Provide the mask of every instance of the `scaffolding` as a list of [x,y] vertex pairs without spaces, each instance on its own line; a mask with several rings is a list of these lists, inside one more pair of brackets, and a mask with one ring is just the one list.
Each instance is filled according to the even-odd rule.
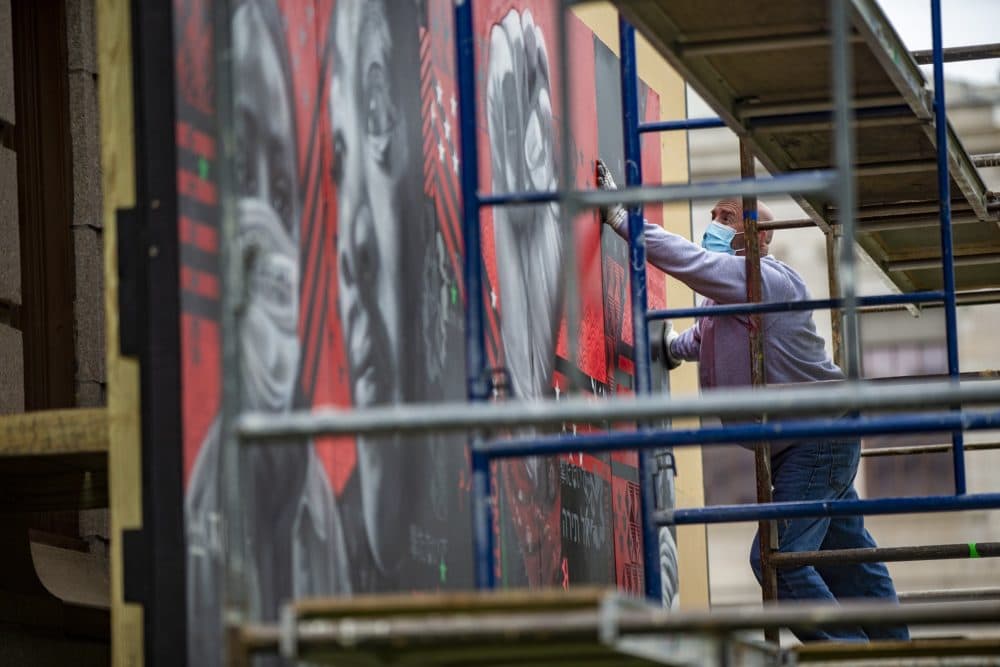
[[[226,373],[223,425],[228,433],[224,479],[229,518],[239,516],[239,448],[292,436],[463,431],[470,436],[476,586],[484,591],[495,587],[490,465],[496,459],[576,452],[639,450],[645,593],[654,602],[661,598],[658,531],[663,527],[738,521],[760,522],[764,601],[776,601],[776,569],[806,564],[953,558],[1000,555],[996,543],[777,554],[776,520],[785,518],[951,511],[1000,507],[1000,493],[966,493],[964,431],[1000,429],[1000,381],[963,379],[959,369],[956,308],[963,302],[991,302],[997,295],[980,292],[996,269],[984,252],[978,259],[988,270],[966,275],[970,288],[962,293],[957,282],[952,205],[957,192],[963,215],[997,229],[995,205],[946,120],[940,0],[931,0],[934,74],[933,101],[929,106],[922,81],[911,81],[916,66],[906,53],[901,64],[876,58],[900,90],[893,98],[853,99],[852,45],[883,29],[875,51],[898,47],[892,29],[869,0],[828,0],[830,32],[775,36],[771,48],[828,46],[833,104],[802,100],[767,111],[760,106],[716,118],[640,123],[634,23],[681,73],[694,82],[705,72],[685,65],[691,55],[755,48],[743,38],[704,43],[676,41],[678,28],[665,4],[618,2],[626,185],[621,191],[479,192],[473,1],[455,2],[456,65],[459,94],[468,402],[391,406],[272,415],[242,412],[237,375]],[[493,372],[486,367],[480,215],[483,208],[557,202],[566,235],[579,211],[620,204],[627,207],[636,396],[596,402],[582,399],[490,402]],[[988,602],[941,603],[942,595],[920,598],[926,604],[784,607],[737,613],[682,614],[594,596],[559,602],[498,597],[462,602],[487,616],[448,618],[448,601],[407,607],[404,619],[368,599],[363,617],[332,601],[290,604],[280,627],[247,624],[239,548],[228,550],[226,604],[236,655],[280,650],[288,657],[340,655],[348,648],[389,651],[392,646],[464,637],[489,643],[503,637],[567,637],[621,650],[619,629],[639,634],[675,632],[724,665],[732,658],[738,630],[764,629],[769,640],[789,625],[872,622],[997,623],[1000,608]],[[706,391],[698,399],[663,399],[652,394],[649,323],[671,318],[745,315],[758,320],[767,313],[819,309],[834,311],[835,348],[847,379],[833,386],[766,386],[762,327],[751,327],[752,388],[734,391]],[[772,502],[768,442],[924,432],[951,432],[951,445],[895,448],[880,455],[951,451],[955,483],[953,495],[837,501]],[[747,304],[648,310],[642,204],[721,198],[742,196],[747,245]],[[945,311],[948,376],[919,382],[862,381],[858,317],[867,308],[912,307],[941,304]],[[656,506],[653,452],[662,448],[755,442],[758,504],[679,509]],[[863,171],[884,181],[916,167],[888,162],[855,166],[855,132],[860,125],[911,117],[937,153],[928,173],[935,172],[940,202],[917,212],[911,203],[877,207],[859,196],[855,175]],[[723,127],[742,132],[740,181],[643,186],[639,137],[645,133]],[[818,225],[827,235],[833,298],[791,303],[762,303],[758,230]],[[880,262],[900,285],[920,288],[872,297],[857,296],[854,239],[872,255],[870,236],[879,228],[939,227],[941,287],[926,288],[925,264]],[[773,151],[763,148],[746,129],[752,124],[777,133],[781,128],[822,127],[831,132],[831,164],[784,174]],[[572,436],[492,437],[492,430],[570,422],[600,424],[634,420],[637,429]],[[757,196],[793,195],[811,216],[808,221],[757,223]],[[240,368],[235,338],[238,268],[227,263],[223,361],[226,369]],[[722,428],[673,429],[655,425],[673,417],[760,417],[764,418]],[[642,648],[652,664],[675,664],[686,654],[655,644]],[[567,71],[566,14],[570,2],[563,1],[558,17],[561,71]],[[996,57],[996,44],[954,51],[954,58]],[[574,257],[564,267],[570,290],[568,309],[571,323],[577,311],[573,293]],[[562,137],[570,136],[567,84],[562,84]],[[228,520],[229,545],[243,545],[239,520]],[[755,156],[776,175],[765,179],[754,176]],[[569,183],[568,141],[563,141],[562,184]],[[759,665],[788,658],[767,650]],[[234,231],[231,223],[224,230],[224,247],[231,246]],[[937,225],[927,223],[930,207],[940,213]],[[837,419],[807,416],[823,414],[847,414]],[[893,411],[868,417],[861,411]]]

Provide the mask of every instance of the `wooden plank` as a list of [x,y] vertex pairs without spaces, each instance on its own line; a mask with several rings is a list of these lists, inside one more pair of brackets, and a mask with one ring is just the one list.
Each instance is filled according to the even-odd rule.
[[[696,632],[633,634],[626,632],[611,644],[602,639],[609,602],[618,609],[656,609],[641,600],[612,602],[600,587],[574,589],[512,590],[411,595],[401,594],[303,600],[293,605],[298,627],[297,658],[313,664],[365,667],[379,665],[546,665],[608,665],[701,664],[717,659],[723,649],[733,664],[783,664],[780,650],[728,636]],[[247,624],[234,634],[233,640],[246,665],[249,656],[277,652],[285,625]]]
[[845,643],[831,642],[820,642],[803,645],[795,648],[799,663],[835,660],[853,660],[900,657],[963,656],[980,656],[1000,654],[1000,643],[994,638],[981,639],[961,638],[944,638],[942,639],[920,639],[908,641],[891,641],[864,643],[854,642]]
[[106,453],[108,449],[108,410],[103,408],[90,409],[73,409],[38,411],[20,414],[0,416],[0,456],[48,456],[83,453]]
[[142,612],[141,607],[123,602],[122,530],[140,528],[142,520],[141,505],[139,389],[139,368],[137,360],[120,356],[118,344],[119,340],[116,209],[135,206],[135,176],[130,3],[125,0],[98,0],[96,10],[99,87],[104,235],[104,254],[109,431],[110,506],[112,543],[111,556],[112,664],[116,666],[134,666],[144,664]]
[[298,618],[322,617],[327,619],[342,616],[358,617],[375,615],[477,612],[528,610],[532,611],[567,610],[593,607],[600,603],[605,595],[615,591],[596,587],[575,587],[567,590],[555,589],[530,590],[524,589],[495,590],[478,592],[378,594],[356,596],[351,598],[334,597],[328,598],[309,598],[297,601],[294,606]]

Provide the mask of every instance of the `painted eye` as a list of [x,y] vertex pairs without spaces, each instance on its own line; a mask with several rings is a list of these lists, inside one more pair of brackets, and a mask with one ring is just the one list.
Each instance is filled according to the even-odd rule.
[[364,89],[365,108],[367,113],[366,130],[369,135],[379,137],[388,134],[394,127],[398,118],[398,112],[390,94],[389,85],[385,70],[381,63],[371,63],[365,76]]
[[238,192],[246,196],[253,196],[257,191],[258,187],[256,161],[254,157],[254,139],[252,128],[252,122],[238,114],[235,125],[235,144],[234,175]]
[[334,135],[333,148],[333,152],[331,170],[331,176],[335,184],[341,185],[344,173],[344,163],[347,151],[347,145],[343,133],[338,129]]
[[275,212],[281,220],[285,221],[289,220],[292,211],[291,196],[291,186],[290,179],[279,170],[275,170],[274,175],[271,180],[270,187],[271,203]]

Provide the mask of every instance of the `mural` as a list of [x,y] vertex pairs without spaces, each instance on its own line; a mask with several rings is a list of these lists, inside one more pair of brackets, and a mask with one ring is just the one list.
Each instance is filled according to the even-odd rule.
[[[447,0],[244,0],[231,2],[228,17],[210,0],[174,0],[177,39],[179,232],[182,244],[182,352],[191,665],[219,664],[224,545],[220,475],[220,179],[224,169],[230,183],[246,297],[238,323],[244,409],[278,413],[324,405],[357,406],[465,399],[464,310],[452,4]],[[463,436],[390,437],[283,442],[245,450],[240,470],[250,616],[275,621],[281,604],[295,596],[467,588],[472,584],[468,457]],[[556,206],[499,208],[482,217],[488,364],[506,370],[508,396],[536,398],[584,392],[598,396],[631,390],[632,352],[625,244],[614,235],[604,235],[593,213],[575,220],[572,238],[580,269],[575,281],[581,292],[578,350],[570,355],[561,267],[566,254]],[[617,60],[580,20],[569,21],[575,66],[571,78],[572,136],[560,137],[559,76],[548,55],[556,52],[554,2],[490,0],[476,4],[481,189],[497,192],[554,189],[564,140],[569,141],[575,187],[593,187],[593,159],[621,154],[620,120],[613,121],[618,77],[600,75]],[[635,593],[643,589],[635,455],[575,455],[505,461],[495,467],[498,580],[509,586],[567,586],[578,583],[612,583]],[[213,78],[216,43],[213,27],[225,26],[231,56],[235,149],[232,165],[219,160]],[[668,530],[661,542],[669,592],[676,590],[676,551]],[[659,145],[651,143],[644,156],[649,178],[658,178]],[[663,306],[663,276],[651,276],[651,306]],[[659,117],[656,93],[643,90],[646,117]]]
[[[293,406],[301,346],[297,326],[300,310],[300,246],[303,199],[297,172],[298,154],[293,82],[282,21],[273,4],[249,1],[235,9],[231,21],[236,150],[233,168],[238,229],[238,262],[245,268],[246,298],[239,334],[243,399],[246,408],[268,412],[286,412]],[[247,580],[254,582],[249,597],[252,617],[273,620],[281,603],[294,595],[345,592],[349,591],[344,531],[328,479],[309,441],[250,448],[244,453],[242,507],[245,513]],[[220,439],[216,420],[199,450],[186,494],[188,537],[189,614],[192,621],[191,664],[206,664],[218,649],[214,639],[220,632],[221,611],[218,587],[223,580],[221,544]]]
[[[499,207],[491,212],[496,269],[496,285],[490,301],[492,308],[500,299],[500,347],[514,397],[532,399],[552,394],[556,339],[563,312],[562,287],[562,236],[557,205]],[[551,76],[545,37],[529,10],[510,9],[499,22],[490,25],[486,70],[486,109],[488,141],[484,146],[490,157],[491,191],[501,193],[556,189],[556,142],[551,90]],[[559,462],[552,458],[531,457],[502,464],[505,498],[510,498],[509,517],[524,567],[525,582],[534,585],[556,584],[560,571],[560,534],[550,517],[559,512],[559,498],[562,485]]]

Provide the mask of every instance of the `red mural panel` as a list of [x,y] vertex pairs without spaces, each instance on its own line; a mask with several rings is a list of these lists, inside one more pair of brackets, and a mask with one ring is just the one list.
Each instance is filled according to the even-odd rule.
[[[251,0],[232,3],[228,17],[209,0],[174,0],[176,36],[181,319],[190,646],[191,664],[216,664],[221,638],[221,586],[224,579],[223,464],[219,419],[223,373],[220,360],[222,206],[231,204],[235,235],[227,249],[245,284],[236,330],[243,409],[279,414],[297,409],[466,399],[458,103],[454,66],[453,3],[448,0]],[[464,437],[368,436],[298,440],[242,449],[240,520],[250,617],[275,621],[281,603],[295,596],[466,588],[472,585],[468,458]],[[631,326],[624,244],[587,213],[571,223],[579,319],[569,337],[563,266],[568,254],[556,206],[485,210],[481,219],[488,364],[507,372],[495,399],[611,394],[631,390]],[[612,123],[618,80],[601,74],[616,61],[581,21],[569,19],[571,136],[560,136],[562,119],[554,7],[550,0],[495,1],[475,3],[480,188],[491,193],[555,189],[566,141],[575,188],[594,187],[594,160],[620,153],[621,127]],[[641,537],[637,529],[635,456],[571,455],[504,462],[496,467],[497,569],[505,585],[555,586],[617,582],[624,590],[641,591]],[[214,76],[222,52],[231,64],[231,99],[233,152],[222,154]],[[659,180],[657,145],[643,146],[647,180]],[[663,277],[650,274],[650,306],[663,306]],[[658,97],[643,89],[645,117],[658,118]]]

